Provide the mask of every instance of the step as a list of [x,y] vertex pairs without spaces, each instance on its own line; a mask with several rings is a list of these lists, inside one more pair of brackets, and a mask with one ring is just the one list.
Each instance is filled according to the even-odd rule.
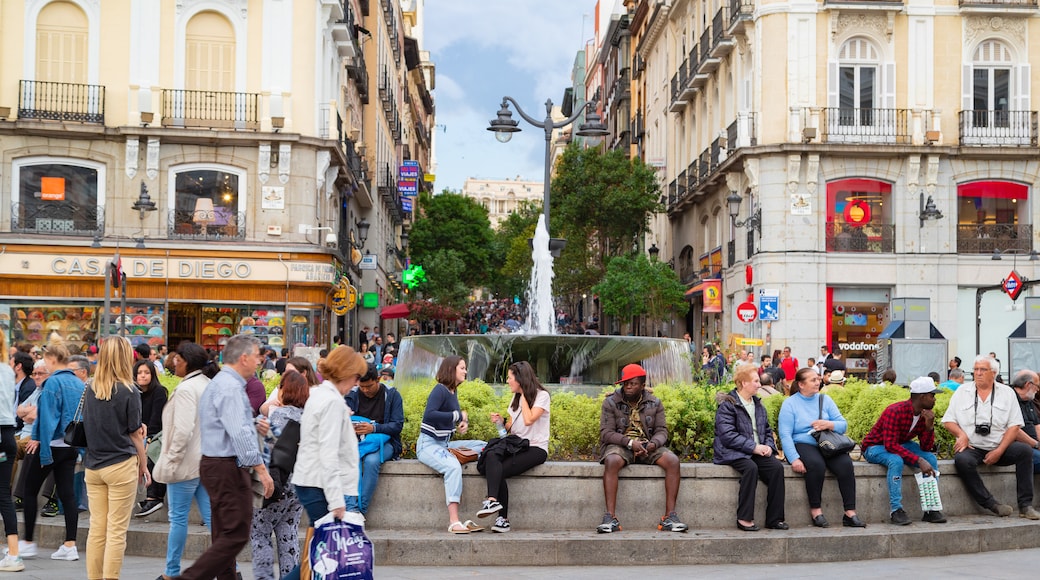
[[[532,566],[589,566],[726,564],[738,561],[749,564],[770,564],[843,561],[962,554],[1040,547],[1040,522],[1022,519],[978,515],[952,517],[946,525],[915,522],[908,527],[872,522],[867,529],[795,527],[787,531],[764,530],[753,534],[734,529],[692,529],[686,533],[659,532],[654,529],[628,527],[614,534],[598,534],[592,529],[579,531],[517,530],[504,534],[486,532],[455,536],[445,531],[368,529],[367,534],[374,544],[377,566]],[[168,524],[131,522],[126,553],[133,556],[162,557],[166,550]],[[41,557],[45,557],[63,540],[64,530],[61,520],[48,518],[38,523],[37,534]],[[209,545],[209,534],[203,526],[191,525],[184,556],[188,560],[196,558]],[[89,526],[85,513],[81,518],[77,545],[84,552]],[[244,562],[252,559],[248,545],[237,559]]]

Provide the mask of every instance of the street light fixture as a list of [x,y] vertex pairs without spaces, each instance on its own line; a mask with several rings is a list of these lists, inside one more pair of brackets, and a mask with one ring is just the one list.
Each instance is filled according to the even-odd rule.
[[660,249],[654,243],[647,251],[651,260],[655,260],[659,257]]
[[358,232],[358,239],[360,247],[363,248],[368,238],[370,226],[369,222],[364,218],[360,220],[355,222]]
[[147,187],[142,180],[140,187],[139,198],[134,203],[132,207],[135,210],[140,212],[140,219],[143,220],[147,212],[155,211],[158,209],[156,203],[151,200]]
[[[509,103],[513,104],[522,118],[532,126],[543,129],[545,138],[544,182],[543,195],[543,211],[547,232],[550,225],[550,220],[551,153],[552,131],[573,124],[587,109],[591,109],[586,118],[586,122],[580,125],[574,135],[595,139],[600,139],[609,133],[596,110],[597,100],[588,101],[577,109],[570,117],[562,121],[554,122],[552,115],[553,104],[550,98],[545,104],[546,118],[541,122],[528,115],[512,97],[504,96],[496,118],[490,121],[487,130],[494,132],[497,140],[503,143],[509,142],[513,133],[521,131],[509,108]],[[554,257],[558,257],[566,242],[562,239],[550,239],[550,250]]]
[[731,191],[726,199],[728,207],[728,212],[731,218],[733,225],[737,227],[746,227],[754,230],[761,234],[761,208],[757,207],[749,216],[746,220],[740,221],[736,219],[739,214],[739,210],[742,200],[742,196],[735,191]]
[[925,221],[933,219],[936,220],[943,218],[943,214],[937,207],[931,195],[928,196],[926,203],[924,192],[921,192],[919,197],[920,205],[919,218],[922,229]]

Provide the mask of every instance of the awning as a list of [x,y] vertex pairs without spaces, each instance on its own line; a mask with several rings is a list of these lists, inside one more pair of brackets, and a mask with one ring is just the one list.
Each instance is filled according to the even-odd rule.
[[384,307],[381,311],[380,315],[381,319],[386,319],[405,318],[409,316],[410,312],[408,305],[403,303],[400,303]]
[[692,287],[685,292],[684,296],[689,297],[695,294],[699,293],[703,291],[704,283],[702,282]]

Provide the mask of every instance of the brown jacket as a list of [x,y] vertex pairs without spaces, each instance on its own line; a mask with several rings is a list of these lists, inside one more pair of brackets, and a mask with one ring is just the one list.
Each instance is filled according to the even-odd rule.
[[[601,410],[600,431],[601,452],[609,443],[627,447],[629,438],[624,434],[629,425],[630,406],[624,401],[622,390],[620,388],[604,399]],[[660,400],[648,391],[644,390],[642,401],[639,406],[639,412],[642,418],[643,431],[649,435],[649,439],[659,448],[665,447],[668,437],[664,407]]]

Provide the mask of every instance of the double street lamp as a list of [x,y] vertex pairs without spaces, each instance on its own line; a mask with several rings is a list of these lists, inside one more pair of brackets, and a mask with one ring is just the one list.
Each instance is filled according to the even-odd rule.
[[[589,108],[586,120],[576,131],[575,135],[597,140],[610,134],[595,108],[596,100],[586,102],[567,119],[555,123],[552,116],[553,104],[550,98],[545,104],[546,116],[543,121],[539,121],[528,115],[512,97],[504,96],[496,119],[490,121],[488,130],[494,132],[497,140],[503,143],[509,142],[513,133],[521,131],[518,121],[512,119],[509,103],[513,104],[522,118],[534,127],[543,129],[545,137],[543,211],[547,233],[549,228],[550,209],[551,159],[552,130],[563,128],[573,123]],[[550,239],[550,250],[554,257],[558,257],[565,244],[565,239]]]

